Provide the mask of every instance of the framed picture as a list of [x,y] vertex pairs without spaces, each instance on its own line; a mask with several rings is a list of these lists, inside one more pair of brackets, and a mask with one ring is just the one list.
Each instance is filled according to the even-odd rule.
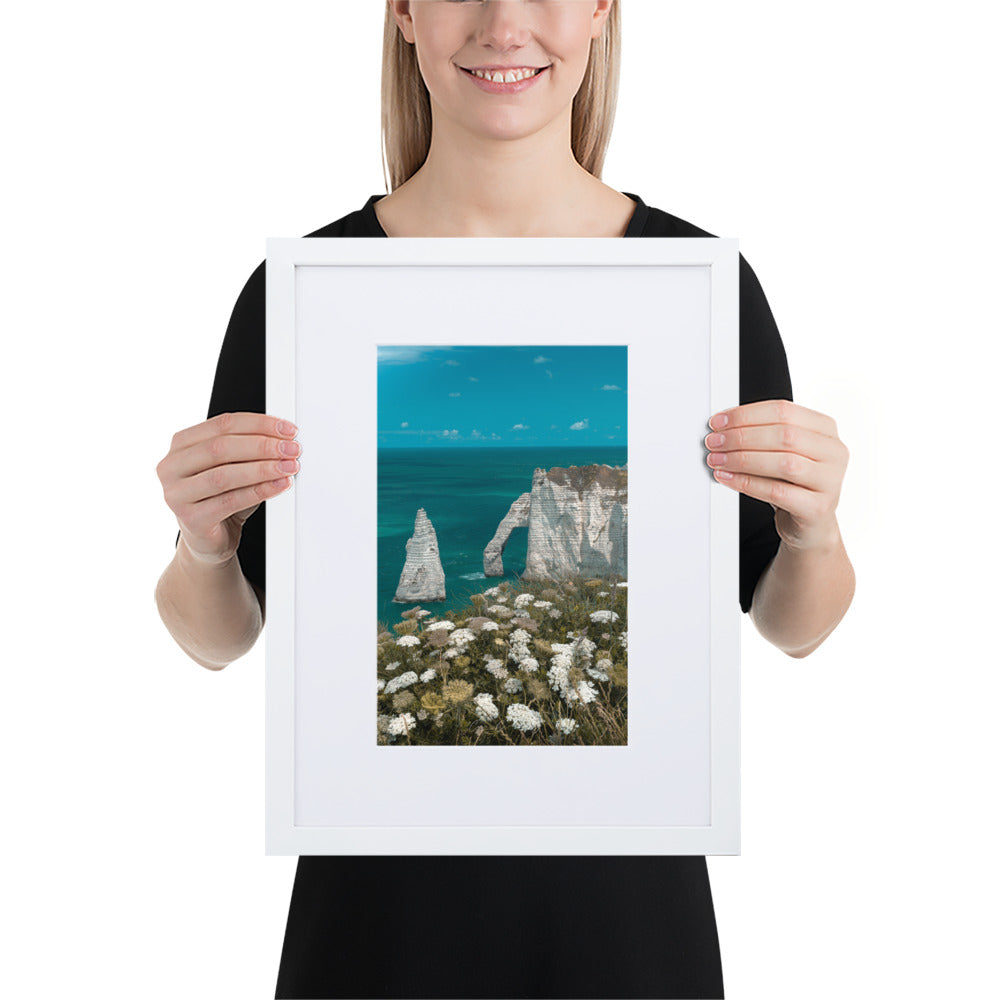
[[267,240],[267,411],[297,423],[303,459],[293,489],[268,503],[266,665],[266,852],[272,854],[729,854],[739,853],[739,728],[738,494],[714,485],[703,446],[709,415],[738,401],[738,249],[735,239],[450,239],[300,238]]

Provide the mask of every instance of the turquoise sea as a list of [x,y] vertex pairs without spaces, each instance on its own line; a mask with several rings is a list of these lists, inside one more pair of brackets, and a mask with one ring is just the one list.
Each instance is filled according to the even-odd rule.
[[426,602],[420,605],[437,614],[468,603],[468,596],[507,579],[515,580],[524,570],[527,545],[527,528],[515,529],[503,554],[505,577],[484,577],[482,553],[513,501],[530,489],[534,468],[594,464],[623,465],[627,463],[627,446],[552,446],[532,447],[488,447],[378,448],[378,620],[389,626],[402,620],[401,613],[414,605],[391,602],[405,562],[405,546],[413,531],[417,509],[423,507],[435,530],[445,576],[447,599],[443,602]]

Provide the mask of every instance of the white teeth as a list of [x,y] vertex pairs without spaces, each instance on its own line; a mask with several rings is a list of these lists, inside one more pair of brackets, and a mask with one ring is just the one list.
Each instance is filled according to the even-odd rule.
[[505,74],[501,71],[490,71],[472,70],[473,75],[493,82],[506,83],[516,82],[525,79],[535,75],[541,70],[537,69],[528,69],[526,70],[513,70],[509,71]]

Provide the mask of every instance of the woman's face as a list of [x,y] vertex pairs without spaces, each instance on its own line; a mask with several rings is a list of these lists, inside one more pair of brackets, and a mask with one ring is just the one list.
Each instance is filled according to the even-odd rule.
[[[532,133],[557,119],[564,120],[583,79],[588,63],[591,40],[599,35],[614,0],[411,0],[392,3],[396,19],[408,42],[415,44],[419,67],[431,97],[435,116],[442,115],[477,134],[497,138],[513,138]],[[541,70],[531,79],[508,83],[508,72],[516,70]],[[503,83],[478,79],[471,70],[504,72]]]

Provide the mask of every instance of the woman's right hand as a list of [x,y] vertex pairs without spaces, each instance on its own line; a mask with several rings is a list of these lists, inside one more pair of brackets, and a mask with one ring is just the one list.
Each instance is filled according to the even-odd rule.
[[236,554],[244,524],[262,502],[280,494],[291,486],[292,477],[298,470],[301,447],[293,439],[298,432],[294,425],[273,416],[252,412],[236,412],[221,414],[174,434],[168,454],[156,466],[167,504],[176,516],[184,543],[195,558],[211,564],[225,563]]

